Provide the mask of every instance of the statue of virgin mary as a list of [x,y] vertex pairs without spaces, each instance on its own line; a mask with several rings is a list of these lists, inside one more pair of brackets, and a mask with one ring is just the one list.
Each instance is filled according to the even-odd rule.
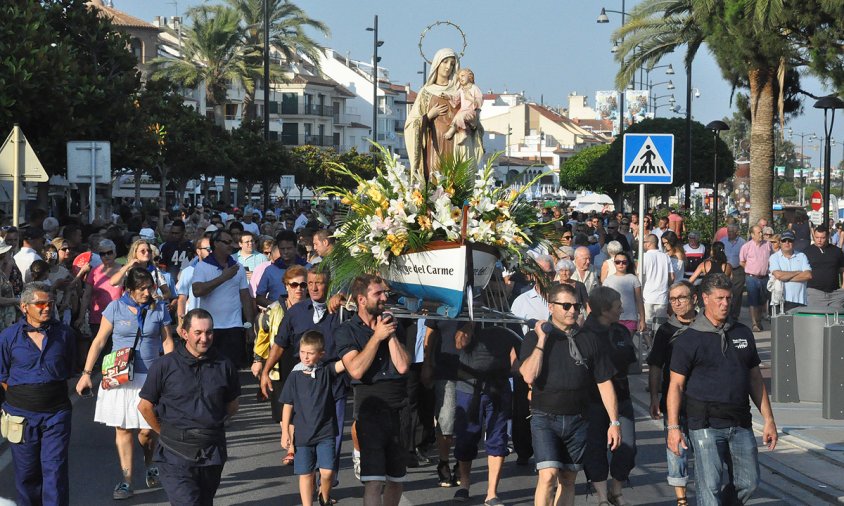
[[437,51],[431,65],[431,70],[424,85],[417,96],[404,127],[405,139],[411,170],[411,182],[418,180],[427,180],[431,172],[438,169],[441,156],[445,154],[453,156],[457,159],[470,160],[476,168],[480,165],[483,154],[483,130],[479,122],[477,130],[460,133],[449,140],[444,137],[459,108],[450,104],[450,99],[460,91],[457,76],[459,68],[459,60],[455,50],[444,48]]

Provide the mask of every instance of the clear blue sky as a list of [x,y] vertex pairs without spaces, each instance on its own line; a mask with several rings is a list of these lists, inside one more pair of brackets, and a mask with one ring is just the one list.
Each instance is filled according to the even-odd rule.
[[[529,100],[567,107],[570,92],[588,96],[589,105],[594,106],[595,91],[613,89],[614,75],[618,67],[611,53],[611,33],[621,22],[621,15],[610,13],[610,24],[597,24],[596,20],[601,8],[621,10],[620,0],[574,1],[520,0],[516,2],[500,0],[430,0],[425,2],[358,0],[295,0],[310,16],[327,24],[332,32],[330,38],[316,37],[318,42],[354,59],[371,62],[373,35],[365,28],[372,26],[374,14],[379,16],[379,37],[385,43],[379,50],[381,65],[389,69],[391,80],[397,83],[408,83],[417,88],[421,82],[422,59],[418,47],[421,31],[436,21],[451,21],[459,25],[466,34],[468,46],[460,65],[474,68],[477,85],[484,91],[524,91]],[[700,90],[701,97],[693,100],[692,117],[702,123],[731,116],[730,88],[708,51],[704,48],[695,60],[692,85]],[[112,0],[116,8],[150,22],[154,16],[172,16],[204,2],[197,0]],[[660,62],[673,64],[675,75],[666,77],[660,68],[651,74],[652,83],[673,79],[675,98],[684,110],[686,78],[683,69],[681,50]],[[450,28],[438,27],[430,31],[423,46],[430,60],[438,47],[448,46],[459,50],[462,42],[458,34]],[[814,99],[804,101],[804,114],[790,123],[795,132],[813,132],[823,136],[823,112],[812,108]],[[839,113],[832,136],[838,142],[833,148],[832,163],[841,161],[844,144],[844,114]],[[827,94],[818,81],[804,76],[803,88],[817,95]],[[806,153],[819,163],[819,149],[807,144]],[[656,96],[670,94],[662,85],[654,89]],[[658,108],[658,116],[667,116],[668,106]],[[628,11],[638,1],[627,0]]]

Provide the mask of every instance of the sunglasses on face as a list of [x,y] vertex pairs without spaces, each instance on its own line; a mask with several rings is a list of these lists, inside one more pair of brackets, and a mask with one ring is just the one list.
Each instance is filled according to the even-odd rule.
[[561,306],[564,311],[568,311],[574,308],[575,312],[579,312],[582,307],[582,303],[556,302],[551,302],[551,304]]
[[679,296],[675,297],[669,297],[669,302],[672,304],[683,302],[690,299],[692,297],[688,296]]
[[39,309],[46,309],[50,307],[55,304],[55,301],[49,300],[47,301],[35,301],[28,304],[29,305],[34,306]]
[[110,256],[115,254],[115,251],[111,250],[109,251],[103,251],[99,253],[101,257],[102,256]]
[[613,262],[617,265],[627,265],[628,263],[628,261],[626,260],[616,260]]
[[303,289],[307,288],[307,283],[305,282],[290,282],[292,283],[288,283],[288,286],[294,289]]
[[793,239],[781,239],[781,242],[784,243],[792,243],[794,242]]

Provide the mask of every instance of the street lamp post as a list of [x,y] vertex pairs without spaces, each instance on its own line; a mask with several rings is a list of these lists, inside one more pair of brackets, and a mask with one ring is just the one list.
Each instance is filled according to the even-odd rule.
[[[269,98],[270,76],[270,27],[269,0],[263,0],[264,41],[263,64],[263,100],[264,104],[263,113],[263,131],[265,141],[269,141],[270,137],[269,116]],[[271,182],[269,178],[265,178],[264,182],[264,191],[263,202],[264,210],[270,209],[270,190]],[[247,195],[251,194],[251,190]]]
[[[825,140],[824,167],[824,190],[823,194],[824,202],[823,210],[824,214],[823,220],[823,224],[829,227],[829,217],[830,183],[830,164],[831,150],[830,139],[832,130],[834,123],[835,109],[844,109],[844,101],[835,96],[828,96],[820,99],[814,104],[814,108],[824,110],[824,128]],[[833,111],[830,115],[829,123],[827,124],[828,111]]]
[[789,127],[788,133],[790,138],[795,135],[799,136],[801,139],[800,162],[800,173],[801,183],[800,198],[799,202],[801,207],[805,205],[804,201],[805,175],[804,177],[805,165],[804,142],[805,137],[809,136],[811,141],[816,135],[813,133],[804,133],[806,132],[795,133],[792,128]]
[[[609,19],[607,15],[607,12],[620,14],[622,18],[622,28],[626,21],[626,17],[625,0],[622,0],[622,6],[621,11],[608,10],[603,7],[597,19],[597,23],[602,24],[609,23]],[[621,136],[624,130],[624,106],[626,90],[622,89],[620,93],[619,104],[619,131],[618,135]]]
[[373,97],[372,132],[372,140],[377,142],[377,132],[378,128],[377,124],[378,110],[378,62],[380,61],[380,57],[378,57],[378,48],[384,44],[384,42],[378,39],[378,15],[374,15],[374,26],[366,28],[367,31],[373,31],[373,67],[372,71]]
[[721,131],[730,130],[729,126],[724,122],[720,120],[716,120],[707,124],[706,128],[713,132],[713,236],[714,238],[718,228],[718,192],[717,147],[718,147],[717,142]]

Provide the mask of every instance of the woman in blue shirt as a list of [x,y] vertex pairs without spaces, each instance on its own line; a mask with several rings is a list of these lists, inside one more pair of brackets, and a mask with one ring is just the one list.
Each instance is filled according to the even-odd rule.
[[116,442],[123,478],[116,486],[113,495],[113,499],[127,499],[133,495],[132,481],[133,439],[136,434],[143,449],[146,466],[146,483],[148,487],[158,486],[158,470],[152,463],[152,453],[156,443],[155,434],[138,411],[139,393],[146,379],[148,368],[160,355],[161,348],[168,354],[173,348],[170,327],[171,320],[165,303],[155,301],[153,297],[156,287],[151,274],[145,268],[136,267],[129,270],[126,276],[123,296],[109,304],[103,312],[103,319],[98,333],[91,345],[82,375],[77,385],[77,393],[92,386],[91,379],[92,369],[109,336],[113,339],[112,351],[133,346],[142,321],[142,331],[135,350],[133,366],[134,374],[132,381],[111,389],[99,391],[94,420],[116,428]]

